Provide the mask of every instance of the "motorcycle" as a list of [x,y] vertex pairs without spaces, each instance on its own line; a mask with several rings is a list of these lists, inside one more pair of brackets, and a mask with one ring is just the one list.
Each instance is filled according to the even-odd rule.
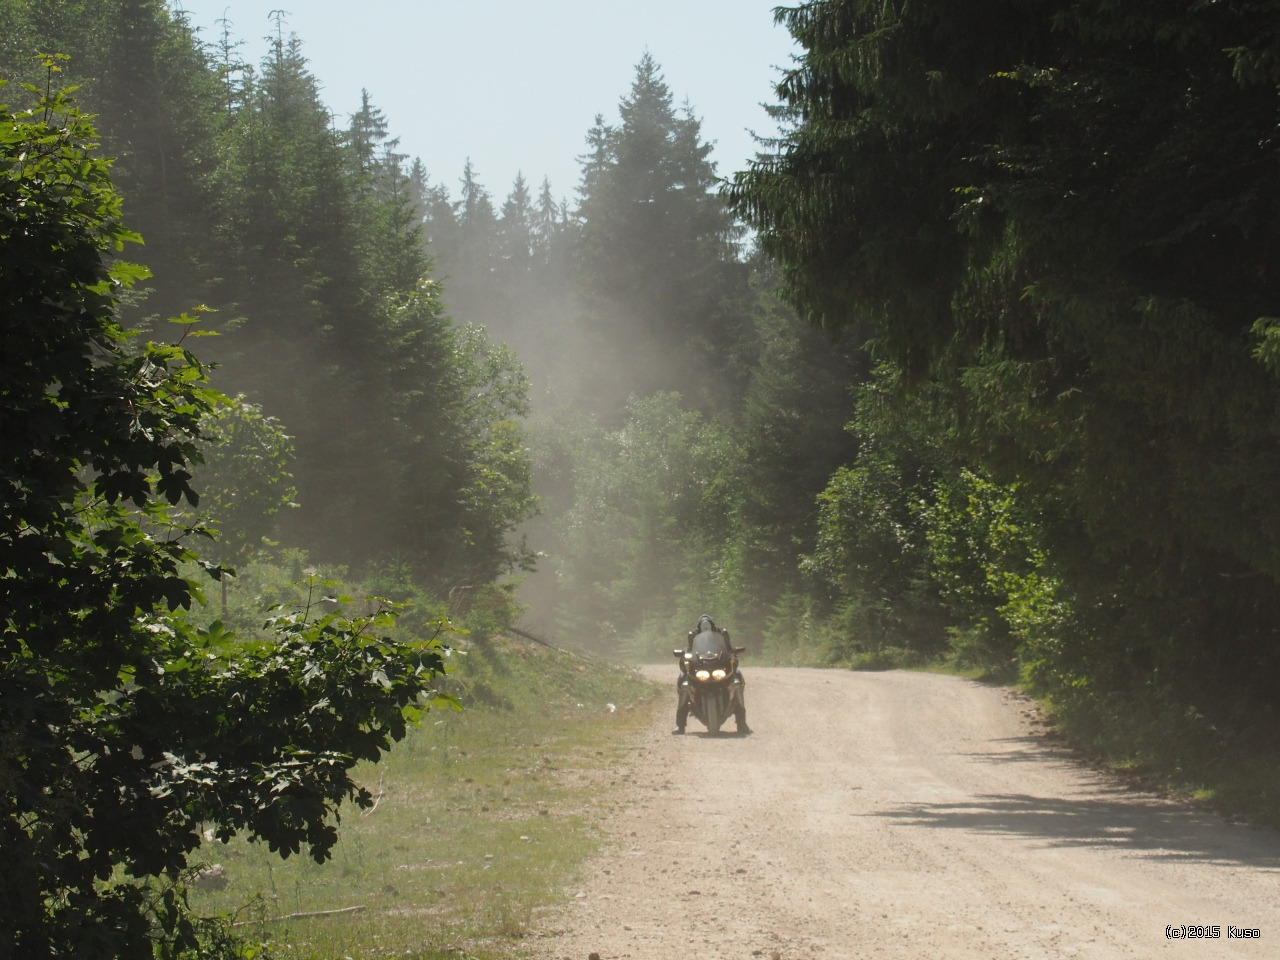
[[744,707],[744,681],[738,670],[738,656],[745,651],[745,647],[733,647],[729,650],[718,633],[707,631],[694,636],[690,650],[674,649],[673,654],[680,662],[679,695],[685,699],[691,713],[713,734],[718,734],[723,723],[733,714]]

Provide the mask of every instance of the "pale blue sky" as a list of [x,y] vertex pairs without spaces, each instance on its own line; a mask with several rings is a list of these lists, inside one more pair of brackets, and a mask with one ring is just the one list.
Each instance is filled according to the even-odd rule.
[[419,0],[172,0],[171,6],[184,9],[209,42],[222,34],[216,20],[227,17],[245,58],[257,64],[266,49],[265,37],[275,29],[268,13],[276,8],[288,11],[286,32],[296,32],[330,109],[342,125],[359,106],[361,89],[366,87],[401,141],[401,151],[423,159],[433,183],[444,183],[455,197],[463,165],[469,155],[481,181],[500,205],[520,169],[535,192],[545,174],[556,196],[574,201],[578,179],[577,157],[585,152],[585,136],[597,112],[616,122],[618,99],[628,91],[636,64],[647,49],[660,65],[677,104],[688,101],[702,121],[704,139],[717,144],[712,156],[722,177],[742,168],[757,150],[747,130],[769,135],[776,129],[760,104],[775,102],[772,86],[796,49],[785,29],[774,25],[771,0]]

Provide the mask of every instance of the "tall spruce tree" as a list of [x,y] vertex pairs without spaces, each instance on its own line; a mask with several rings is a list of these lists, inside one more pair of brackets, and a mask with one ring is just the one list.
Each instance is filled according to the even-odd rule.
[[583,157],[581,195],[577,216],[581,223],[578,259],[581,285],[585,295],[592,356],[583,360],[599,375],[594,386],[600,396],[619,404],[629,392],[648,393],[658,389],[678,389],[705,401],[723,397],[733,377],[730,353],[743,332],[741,304],[733,301],[745,288],[745,270],[736,258],[737,228],[718,192],[710,145],[702,140],[699,122],[688,107],[678,111],[656,61],[647,52],[638,64],[631,89],[619,104],[620,123],[610,127],[599,117],[588,135],[589,153]]
[[262,403],[266,412],[282,420],[297,438],[300,509],[290,518],[296,538],[328,555],[355,538],[363,520],[343,502],[358,485],[358,453],[351,422],[370,417],[358,404],[368,383],[370,346],[362,323],[373,300],[359,273],[357,185],[340,133],[333,129],[296,35],[286,40],[277,36],[247,105],[237,113],[216,178],[221,238],[229,262],[224,285],[216,293],[225,313],[247,317],[246,322],[220,339],[218,350],[225,367],[221,375]]
[[347,145],[355,168],[351,173],[355,184],[358,245],[357,252],[366,295],[372,301],[387,292],[412,290],[428,268],[421,227],[422,190],[416,178],[426,176],[420,165],[405,171],[407,155],[397,152],[400,140],[389,135],[389,122],[364,90],[360,110],[352,116],[347,133]]
[[564,205],[555,199],[549,179],[544,177],[539,189],[536,205],[531,215],[531,228],[536,259],[542,268],[551,268],[565,260],[566,246],[562,241],[567,231],[568,216]]
[[535,240],[533,232],[534,211],[528,185],[522,173],[518,173],[500,212],[498,229],[501,272],[508,282],[518,282],[527,277],[532,266]]

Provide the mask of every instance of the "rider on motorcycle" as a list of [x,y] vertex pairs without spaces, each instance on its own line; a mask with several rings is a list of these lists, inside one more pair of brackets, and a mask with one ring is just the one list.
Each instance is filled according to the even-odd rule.
[[686,650],[691,650],[694,639],[698,634],[706,632],[716,633],[722,638],[724,647],[728,652],[732,653],[729,631],[716,626],[712,618],[704,613],[699,619],[694,629],[688,631],[686,642]]
[[[688,632],[686,642],[686,652],[693,649],[695,639],[704,634],[716,635],[725,652],[731,656],[734,652],[728,630],[717,627],[710,615],[702,614],[694,628]],[[688,697],[685,690],[686,679],[682,673],[677,679],[678,702],[676,717],[676,728],[672,733],[677,735],[684,734],[689,708]],[[744,700],[740,695],[735,706],[734,715],[738,734],[751,734],[746,719]],[[739,684],[745,684],[740,671],[735,670],[735,681]]]

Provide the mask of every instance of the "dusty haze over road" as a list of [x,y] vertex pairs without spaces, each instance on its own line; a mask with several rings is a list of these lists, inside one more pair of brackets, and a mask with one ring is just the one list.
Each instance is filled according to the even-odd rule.
[[[688,736],[670,736],[670,716],[646,735],[636,752],[632,799],[604,822],[612,839],[531,946],[544,958],[661,960],[672,958],[896,958],[926,960],[1023,958],[1280,957],[1280,837],[1135,792],[1078,764],[1043,734],[1025,700],[1005,690],[932,674],[748,669],[749,717],[755,735],[708,737],[691,718]],[[1220,925],[1220,938],[1186,943],[1166,938],[1167,925]],[[1227,939],[1228,926],[1261,930],[1261,940]],[[646,668],[656,679],[674,680],[674,667]]]

